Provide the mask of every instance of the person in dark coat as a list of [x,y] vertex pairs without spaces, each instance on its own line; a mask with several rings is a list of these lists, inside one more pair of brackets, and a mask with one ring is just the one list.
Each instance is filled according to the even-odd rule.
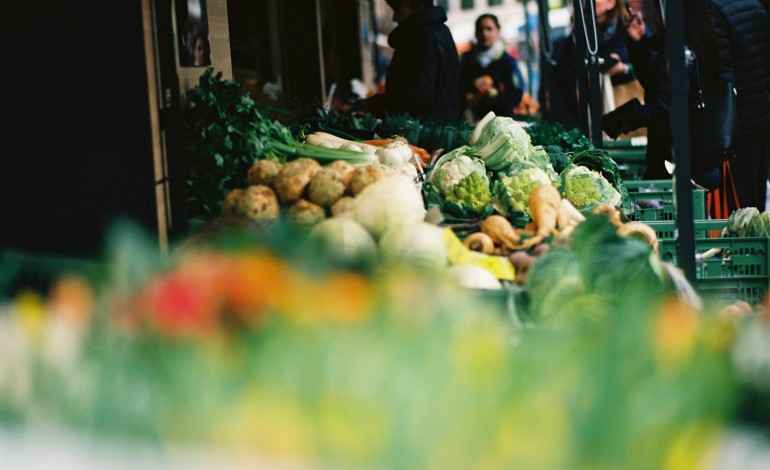
[[766,10],[758,0],[708,0],[716,28],[721,62],[731,63],[737,95],[738,135],[737,157],[732,165],[733,174],[738,191],[739,200],[742,207],[755,207],[764,211],[766,200],[766,183],[768,176],[768,160],[770,156],[770,72],[770,24]]
[[450,30],[445,24],[447,17],[444,8],[433,5],[432,0],[387,0],[394,12],[393,19],[398,25],[389,35],[388,42],[394,51],[386,76],[386,91],[367,100],[367,109],[376,115],[407,113],[413,117],[429,117],[439,120],[452,120],[459,117],[459,61],[456,46]]
[[[628,83],[634,80],[634,74],[627,47],[627,35],[624,23],[627,14],[625,0],[596,0],[595,7],[598,46],[597,54],[603,61],[600,71],[609,75],[613,86]],[[569,126],[577,126],[578,118],[578,109],[576,67],[576,48],[572,37],[567,37],[560,55],[557,59],[555,78],[564,107],[568,112],[569,116],[563,120],[562,124]],[[574,34],[584,34],[582,24],[574,26]]]
[[[629,57],[639,80],[644,89],[644,104],[636,104],[632,107],[619,108],[614,114],[624,116],[620,127],[610,125],[606,115],[603,121],[604,130],[612,137],[645,126],[648,134],[645,179],[668,179],[670,175],[665,166],[665,161],[672,161],[672,139],[669,112],[671,100],[665,42],[665,28],[659,7],[656,2],[656,33],[652,36],[646,35],[646,28],[640,13],[636,12],[626,27],[629,39],[628,44]],[[717,51],[717,35],[704,0],[684,0],[685,16],[684,22],[689,92],[689,102],[694,103],[697,99],[697,81],[693,58],[697,58],[699,70],[707,88],[732,80],[732,72],[727,63],[721,61]],[[724,156],[720,152],[706,155],[693,155],[692,164],[693,180],[710,190],[718,188],[721,180],[721,160]],[[698,138],[697,129],[690,128],[690,140]]]
[[460,91],[463,108],[470,112],[474,120],[479,120],[491,111],[500,116],[512,117],[516,106],[520,103],[523,95],[523,79],[515,58],[508,54],[500,37],[500,26],[498,18],[491,14],[483,14],[477,18],[475,25],[476,44],[460,58]]

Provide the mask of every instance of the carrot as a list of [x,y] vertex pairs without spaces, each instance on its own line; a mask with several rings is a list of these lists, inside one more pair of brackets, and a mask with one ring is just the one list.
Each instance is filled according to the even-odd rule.
[[370,140],[365,140],[362,142],[372,145],[380,147],[385,145],[391,141],[393,139],[374,139]]

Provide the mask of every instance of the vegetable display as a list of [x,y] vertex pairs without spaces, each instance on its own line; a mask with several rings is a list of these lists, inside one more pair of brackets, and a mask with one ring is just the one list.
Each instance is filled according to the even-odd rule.
[[[216,73],[209,66],[200,78],[199,85],[187,92],[188,106],[184,113],[183,128],[188,184],[190,217],[210,217],[215,214],[226,194],[232,189],[245,187],[248,182],[248,171],[257,160],[265,159],[280,162],[301,157],[307,157],[326,163],[337,160],[361,163],[374,161],[373,155],[362,151],[361,145],[354,149],[332,148],[312,145],[296,140],[288,128],[270,116],[242,91],[237,83],[222,79],[222,72]],[[259,180],[259,184],[264,184],[264,175],[253,175]],[[260,167],[258,171],[270,171]]]

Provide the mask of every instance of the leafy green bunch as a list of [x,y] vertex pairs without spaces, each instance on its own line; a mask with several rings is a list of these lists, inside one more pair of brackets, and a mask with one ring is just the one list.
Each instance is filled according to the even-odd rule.
[[277,158],[272,148],[275,141],[290,144],[294,141],[290,132],[285,126],[263,115],[253,100],[241,90],[237,83],[222,79],[222,72],[215,73],[209,66],[199,80],[199,85],[187,92],[188,106],[184,112],[183,133],[187,172],[188,210],[191,217],[201,216],[206,217],[216,212],[223,197],[230,189],[247,186],[247,169],[257,158]]
[[526,132],[531,136],[532,145],[553,146],[561,147],[566,152],[570,152],[577,153],[595,148],[589,138],[579,129],[575,128],[568,130],[560,124],[555,122],[541,121],[533,125],[527,127]]

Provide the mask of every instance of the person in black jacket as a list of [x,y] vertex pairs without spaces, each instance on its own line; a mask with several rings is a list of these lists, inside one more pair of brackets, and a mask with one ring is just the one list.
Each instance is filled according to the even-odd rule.
[[[659,5],[656,1],[656,33],[652,36],[646,35],[646,27],[640,13],[636,11],[626,26],[629,38],[628,47],[629,55],[639,80],[644,89],[644,104],[633,103],[603,117],[603,127],[609,136],[614,138],[618,135],[642,127],[647,127],[648,136],[645,179],[665,179],[671,177],[665,166],[665,161],[672,161],[672,141],[669,111],[671,100],[665,42],[665,29]],[[717,52],[717,35],[704,0],[684,0],[685,56],[689,57],[687,69],[688,73],[689,101],[693,103],[697,100],[697,82],[693,58],[697,58],[699,70],[707,88],[731,81],[732,73],[728,64],[721,61]],[[693,156],[692,163],[693,180],[710,190],[719,188],[721,180],[721,160],[724,156],[719,152]],[[698,138],[698,129],[690,128],[691,141]]]
[[516,106],[520,103],[523,95],[523,79],[516,60],[506,50],[500,36],[500,26],[498,18],[491,14],[483,14],[477,18],[475,25],[476,44],[460,58],[460,91],[463,107],[470,112],[475,120],[479,120],[491,111],[500,116],[512,117]]
[[731,64],[737,96],[738,136],[737,159],[731,164],[738,192],[741,207],[755,207],[764,211],[766,200],[766,183],[768,176],[768,160],[770,156],[770,55],[770,24],[766,10],[758,0],[708,0],[717,33],[721,61]]
[[[627,13],[625,0],[596,0],[595,7],[598,46],[597,54],[604,61],[600,67],[600,71],[610,76],[613,86],[629,83],[635,79],[627,48],[627,35],[624,23],[627,19]],[[555,78],[564,107],[568,112],[568,116],[562,120],[562,124],[576,127],[578,123],[578,110],[576,64],[576,48],[572,37],[566,37],[562,53],[558,56],[555,72]],[[582,23],[573,26],[574,34],[584,34]],[[591,14],[590,10],[586,10],[585,15]]]
[[439,120],[452,120],[459,117],[459,61],[456,46],[450,30],[445,24],[447,17],[444,8],[433,5],[432,0],[386,0],[394,12],[393,19],[398,25],[389,35],[388,42],[394,51],[386,76],[386,91],[367,100],[367,109],[376,115],[407,113],[413,117],[429,117]]

